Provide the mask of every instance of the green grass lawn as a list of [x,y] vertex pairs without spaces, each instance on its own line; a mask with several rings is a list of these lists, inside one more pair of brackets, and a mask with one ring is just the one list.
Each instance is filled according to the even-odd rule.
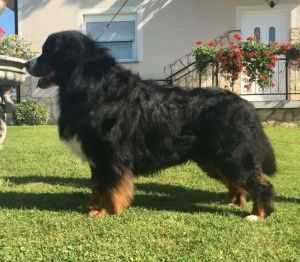
[[277,212],[264,222],[252,223],[242,219],[251,209],[250,202],[245,210],[228,207],[224,201],[226,197],[226,190],[221,184],[207,177],[192,162],[145,177],[140,177],[135,180],[136,189],[135,200],[132,206],[119,216],[113,216],[97,219],[87,217],[85,205],[89,195],[89,170],[87,166],[70,153],[58,139],[56,127],[43,127],[10,127],[6,144],[0,152],[0,261],[158,261],[300,261],[300,129],[268,128],[267,132],[272,141],[277,154],[279,169],[278,175],[271,179],[277,191],[276,204]]

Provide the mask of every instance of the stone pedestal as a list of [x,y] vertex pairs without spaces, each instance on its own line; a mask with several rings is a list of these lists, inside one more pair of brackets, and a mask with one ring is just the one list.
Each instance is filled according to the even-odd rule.
[[24,69],[24,65],[26,61],[22,59],[6,56],[0,55],[0,146],[4,142],[6,135],[6,128],[5,117],[6,113],[11,113],[14,107],[13,101],[10,98],[10,94],[9,92],[10,88],[17,86],[23,82],[24,82],[26,77],[26,73]]
[[3,87],[15,86],[25,81],[26,73],[24,69],[24,65],[26,61],[22,59],[6,56],[4,56],[0,55],[0,88]]

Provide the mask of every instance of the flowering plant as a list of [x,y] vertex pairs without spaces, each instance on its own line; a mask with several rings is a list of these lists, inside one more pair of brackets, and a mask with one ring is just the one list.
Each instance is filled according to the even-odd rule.
[[25,60],[32,58],[35,54],[32,50],[31,46],[32,45],[20,38],[16,35],[12,35],[6,36],[2,35],[2,37],[0,37],[0,55],[5,55],[18,58],[27,59]]
[[287,45],[289,44],[284,44],[280,46],[281,50],[283,50],[284,54],[286,57],[287,61],[290,66],[295,66],[293,67],[299,68],[300,66],[300,45],[298,44],[296,44],[292,45],[290,43],[287,49]]
[[[246,41],[242,41],[242,38],[240,34],[235,34],[227,46],[216,42],[216,44],[212,47],[207,44],[198,43],[198,48],[194,52],[197,65],[201,65],[202,66],[199,71],[200,73],[212,62],[218,65],[219,69],[231,83],[232,86],[238,78],[243,69],[249,78],[250,83],[257,81],[260,86],[263,87],[270,86],[274,72],[274,68],[276,63],[276,55],[283,53],[283,48],[291,49],[275,44],[268,45],[258,42],[252,37],[248,37]],[[203,56],[197,54],[206,54],[206,49],[211,47],[209,54],[209,59],[203,59]],[[300,53],[300,47],[299,49],[299,55]],[[299,63],[300,65],[300,58]]]
[[241,42],[240,44],[243,51],[243,65],[245,69],[245,72],[249,78],[249,83],[256,82],[262,87],[269,86],[272,82],[272,78],[274,74],[274,70],[276,63],[276,55],[278,52],[277,46],[263,44],[265,43],[257,42],[254,38],[249,37],[246,42]]
[[235,81],[238,79],[239,75],[241,72],[243,67],[242,60],[242,50],[240,46],[232,44],[228,47],[226,47],[219,50],[217,54],[217,62],[218,60],[219,68],[220,72],[224,74],[226,79],[230,81],[231,86],[233,86]]
[[194,50],[193,49],[193,53],[196,59],[196,67],[198,71],[200,74],[204,72],[207,69],[208,65],[213,64],[216,62],[217,47],[217,43],[213,41],[211,41],[206,44],[205,44],[200,41],[199,41],[195,43],[199,46]]

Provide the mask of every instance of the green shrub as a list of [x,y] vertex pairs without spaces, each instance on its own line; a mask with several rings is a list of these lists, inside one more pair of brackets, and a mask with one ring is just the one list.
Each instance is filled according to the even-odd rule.
[[43,105],[42,105],[35,101],[24,101],[17,105],[15,115],[16,120],[16,124],[21,125],[39,125],[46,124],[48,119],[48,113],[47,108]]

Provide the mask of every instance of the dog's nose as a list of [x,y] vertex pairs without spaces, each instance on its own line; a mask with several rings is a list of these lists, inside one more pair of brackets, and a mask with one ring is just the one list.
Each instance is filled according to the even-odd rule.
[[32,59],[28,61],[24,64],[24,66],[28,72],[29,73],[31,74],[33,70],[36,60],[37,59]]

